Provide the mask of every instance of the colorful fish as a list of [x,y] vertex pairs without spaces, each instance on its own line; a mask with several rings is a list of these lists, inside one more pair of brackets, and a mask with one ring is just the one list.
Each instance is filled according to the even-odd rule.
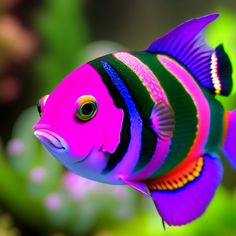
[[86,178],[105,183],[114,184],[126,184],[138,190],[153,200],[158,211],[164,222],[170,225],[183,225],[189,223],[203,214],[214,195],[222,179],[223,169],[220,159],[216,153],[221,151],[236,169],[236,111],[225,111],[221,104],[215,99],[215,95],[228,96],[232,89],[232,68],[228,57],[221,45],[214,49],[210,48],[205,42],[202,30],[211,22],[217,18],[219,14],[212,14],[203,17],[190,20],[178,26],[164,36],[154,41],[145,51],[135,52],[119,52],[107,55],[89,62],[72,71],[56,88],[51,94],[42,98],[37,106],[41,117],[34,127],[35,134],[52,155],[69,169]]

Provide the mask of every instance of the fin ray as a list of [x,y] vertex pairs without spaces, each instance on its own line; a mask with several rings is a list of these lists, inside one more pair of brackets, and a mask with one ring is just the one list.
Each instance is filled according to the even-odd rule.
[[127,185],[134,189],[135,189],[140,192],[145,196],[152,199],[152,197],[148,190],[148,189],[145,183],[140,182],[136,182],[128,180],[127,180],[121,176],[120,175],[120,179]]
[[203,29],[211,22],[215,20],[218,16],[218,14],[212,14],[203,17],[190,20],[178,26],[162,37],[154,41],[146,50],[146,52],[164,54],[170,56],[182,64],[194,77],[202,86],[215,94],[218,94],[226,96],[232,91],[232,67],[228,56],[225,52],[222,45],[219,45],[215,50],[208,46],[205,40]]
[[152,113],[150,117],[151,126],[152,128],[158,136],[160,138],[164,140],[169,139],[172,137],[174,130],[174,114],[170,106],[161,101],[154,105],[154,107]]

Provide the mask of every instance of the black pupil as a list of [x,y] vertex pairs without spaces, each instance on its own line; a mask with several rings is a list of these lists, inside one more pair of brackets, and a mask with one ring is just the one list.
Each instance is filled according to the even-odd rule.
[[94,107],[92,103],[86,103],[88,104],[84,104],[81,109],[83,115],[87,116],[88,115],[92,114],[94,110]]

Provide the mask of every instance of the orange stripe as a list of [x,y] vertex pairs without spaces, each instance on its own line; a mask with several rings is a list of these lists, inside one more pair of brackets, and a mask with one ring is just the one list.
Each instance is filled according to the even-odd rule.
[[147,183],[148,188],[151,190],[175,190],[180,188],[193,181],[199,177],[202,171],[204,163],[204,161],[203,157],[199,157],[198,159],[194,161],[189,165],[182,169],[178,171],[178,173],[167,174],[157,178],[153,180],[149,180]]
[[229,113],[230,113],[229,111],[225,111],[224,114],[224,122],[223,129],[222,142],[222,146],[224,146],[224,143],[226,139],[227,135],[227,133],[229,125]]

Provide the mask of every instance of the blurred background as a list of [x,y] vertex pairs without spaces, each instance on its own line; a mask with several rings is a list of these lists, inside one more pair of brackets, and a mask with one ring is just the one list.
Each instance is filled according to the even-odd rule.
[[[169,226],[165,232],[159,217],[152,202],[135,191],[123,186],[114,187],[96,183],[79,177],[67,171],[43,149],[42,145],[33,136],[32,125],[37,121],[38,116],[35,104],[41,96],[47,94],[73,69],[82,63],[106,53],[123,50],[143,50],[156,38],[160,36],[178,24],[188,19],[216,12],[221,14],[220,18],[209,26],[206,32],[207,40],[214,48],[222,41],[236,69],[236,1],[232,0],[219,1],[209,0],[180,1],[170,0],[121,0],[117,1],[101,0],[97,1],[93,0],[40,0],[36,1],[26,0],[0,0],[0,236],[22,236],[29,235],[68,236],[73,235],[90,236],[169,235],[236,235],[236,174],[224,160],[225,170],[224,181],[212,203],[205,214],[195,222],[187,226],[174,228]],[[227,110],[236,108],[236,90],[235,85],[232,95],[228,98],[219,98]],[[236,75],[234,69],[234,78],[236,84]]]

